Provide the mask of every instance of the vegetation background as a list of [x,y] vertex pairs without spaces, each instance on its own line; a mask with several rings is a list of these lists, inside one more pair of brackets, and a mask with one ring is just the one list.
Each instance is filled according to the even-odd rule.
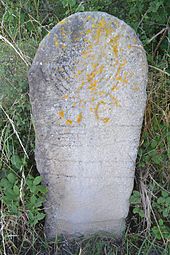
[[[0,0],[0,132],[0,195],[1,199],[0,242],[0,255],[19,255],[24,254],[39,255],[57,254],[92,255],[107,255],[116,254],[129,255],[142,254],[147,255],[170,254],[170,168],[169,164],[170,152],[170,131],[169,127],[170,119],[170,68],[168,64],[170,56],[170,33],[169,26],[170,2],[166,0],[88,0],[82,1],[70,0]],[[52,242],[47,241],[43,231],[44,213],[42,204],[47,190],[41,183],[41,179],[36,169],[34,158],[34,134],[28,92],[27,72],[40,42],[43,38],[58,21],[71,14],[80,11],[95,11],[103,11],[118,17],[134,28],[141,40],[147,53],[149,67],[148,98],[136,169],[135,187],[130,200],[131,204],[124,240],[115,240],[113,235],[99,235],[91,236],[87,239],[81,238],[69,241],[63,236],[57,238]]]

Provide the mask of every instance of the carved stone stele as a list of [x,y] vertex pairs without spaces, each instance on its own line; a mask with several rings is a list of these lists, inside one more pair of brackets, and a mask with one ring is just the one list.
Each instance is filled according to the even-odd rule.
[[56,25],[40,44],[29,73],[30,96],[35,127],[36,143],[35,157],[38,170],[43,177],[44,182],[48,187],[48,196],[45,204],[46,218],[46,232],[49,239],[57,234],[64,233],[71,235],[94,233],[101,230],[112,232],[119,236],[123,231],[129,208],[129,198],[133,188],[135,164],[146,100],[147,68],[146,55],[141,43],[132,29],[122,21],[110,15],[100,12],[86,12],[73,14]]

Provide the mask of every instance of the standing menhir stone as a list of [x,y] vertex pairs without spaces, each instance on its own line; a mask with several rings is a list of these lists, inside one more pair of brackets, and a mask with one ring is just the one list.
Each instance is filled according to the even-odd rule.
[[35,125],[36,139],[36,150],[35,155],[38,169],[49,189],[48,196],[45,206],[47,215],[46,222],[46,230],[48,237],[53,237],[57,234],[64,233],[73,235],[93,233],[101,230],[114,232],[119,236],[124,228],[124,222],[128,212],[129,204],[128,200],[133,189],[135,163],[146,99],[147,65],[145,53],[140,42],[132,29],[122,21],[110,15],[100,12],[85,12],[72,15],[56,25],[41,43],[38,50],[29,73],[30,95]]

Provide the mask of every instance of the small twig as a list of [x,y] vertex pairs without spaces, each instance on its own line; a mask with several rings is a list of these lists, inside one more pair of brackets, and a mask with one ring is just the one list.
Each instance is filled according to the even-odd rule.
[[168,26],[167,26],[163,33],[163,34],[161,38],[154,51],[153,55],[155,56],[158,49],[165,37],[167,32],[168,32],[169,28]]
[[170,194],[170,191],[167,190],[163,187],[157,182],[156,182],[152,176],[151,175],[150,173],[149,176],[152,180],[160,189],[165,191],[166,192]]
[[2,106],[0,104],[0,107],[8,119],[13,129],[14,133],[15,133],[22,148],[27,158],[29,158],[27,153],[20,138],[18,133],[15,128],[13,121],[9,116]]
[[29,17],[38,24],[42,27],[48,32],[49,32],[49,30],[45,28],[47,27],[44,26],[31,15],[28,13]]
[[4,255],[7,255],[6,250],[5,241],[4,234],[4,230],[3,232],[4,228],[4,217],[2,209],[3,211],[3,201],[1,201],[2,205],[1,203],[1,219],[0,224],[1,222],[1,227],[0,231],[2,238],[2,243],[3,247]]
[[1,0],[0,0],[3,6],[5,7],[5,3]]
[[152,42],[157,36],[161,34],[166,30],[168,30],[168,27],[166,27],[164,28],[151,38],[148,42],[148,44]]
[[137,27],[137,30],[143,21],[148,12],[148,10],[147,10],[142,17]]
[[157,67],[150,65],[148,66],[150,67],[165,74],[168,76],[170,76],[170,73],[167,72]]
[[151,212],[151,200],[148,194],[148,191],[146,186],[141,177],[140,185],[141,193],[142,193],[141,195],[143,207],[146,221],[147,227],[147,228],[145,229],[150,230],[151,224],[151,216],[150,218]]
[[26,66],[30,66],[30,62],[26,60],[25,59],[23,56],[22,52],[19,51],[21,50],[16,49],[16,48],[12,43],[7,40],[9,39],[7,39],[1,35],[0,36],[0,40],[4,41],[6,43],[11,46],[20,57],[26,65]]

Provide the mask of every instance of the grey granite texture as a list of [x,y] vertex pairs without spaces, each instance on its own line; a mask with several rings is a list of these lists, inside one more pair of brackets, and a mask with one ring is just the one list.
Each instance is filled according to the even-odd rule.
[[48,237],[52,238],[62,233],[70,235],[88,234],[100,231],[112,231],[119,237],[125,226],[125,221],[129,208],[129,198],[133,189],[135,165],[146,100],[147,71],[148,67],[145,52],[135,32],[124,22],[108,14],[100,12],[82,12],[70,16],[56,25],[40,44],[29,73],[30,97],[35,127],[36,143],[35,156],[38,170],[49,190],[45,206],[46,216],[46,232]]

